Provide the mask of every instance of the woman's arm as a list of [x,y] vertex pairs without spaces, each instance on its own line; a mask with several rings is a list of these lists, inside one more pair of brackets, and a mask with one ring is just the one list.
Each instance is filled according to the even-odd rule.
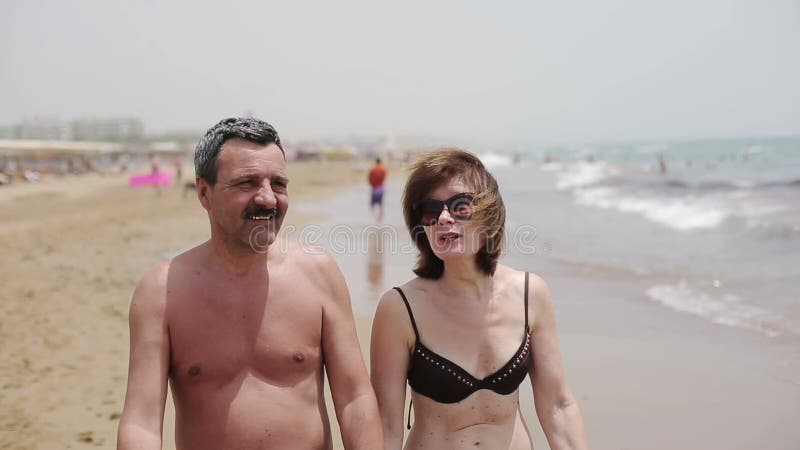
[[531,301],[530,308],[533,320],[532,335],[533,363],[530,370],[530,376],[533,389],[536,412],[551,449],[556,450],[584,450],[589,448],[581,411],[566,381],[558,340],[554,308],[549,288],[543,279],[531,273]]
[[409,358],[415,342],[415,336],[403,302],[396,290],[390,290],[382,296],[376,311],[372,327],[370,356],[371,360],[371,380],[377,399],[383,426],[383,431],[386,450],[401,450],[403,443],[403,417],[406,392],[406,375],[408,370]]

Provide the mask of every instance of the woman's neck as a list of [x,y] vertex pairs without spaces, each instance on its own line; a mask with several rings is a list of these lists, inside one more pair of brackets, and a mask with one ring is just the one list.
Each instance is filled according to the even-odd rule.
[[480,270],[474,258],[469,258],[462,260],[445,262],[444,272],[439,280],[440,285],[445,292],[450,295],[454,295],[460,298],[484,302],[490,300],[492,297],[493,286],[494,282],[493,277]]

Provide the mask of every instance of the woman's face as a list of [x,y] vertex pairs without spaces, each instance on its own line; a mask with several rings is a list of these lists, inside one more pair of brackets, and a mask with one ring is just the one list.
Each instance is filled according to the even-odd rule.
[[459,179],[451,179],[430,192],[428,196],[419,204],[423,206],[424,215],[422,224],[433,251],[437,257],[445,261],[474,256],[480,249],[482,241],[480,234],[480,228],[472,219],[472,206],[471,197],[474,192]]

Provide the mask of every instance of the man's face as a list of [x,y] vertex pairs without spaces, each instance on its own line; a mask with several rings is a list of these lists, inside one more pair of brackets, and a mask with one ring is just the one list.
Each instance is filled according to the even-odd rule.
[[236,246],[244,246],[258,252],[265,252],[268,246],[274,242],[288,207],[288,178],[286,174],[284,157],[276,144],[263,145],[236,138],[225,142],[219,154],[217,164],[217,182],[213,187],[200,178],[198,182],[201,203],[209,213],[213,233],[217,233],[227,242]]

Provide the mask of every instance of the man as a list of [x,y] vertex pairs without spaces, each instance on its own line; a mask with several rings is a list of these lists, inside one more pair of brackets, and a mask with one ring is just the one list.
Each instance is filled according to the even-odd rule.
[[207,210],[211,229],[210,240],[149,271],[135,290],[130,311],[131,342],[128,387],[119,428],[118,449],[159,449],[168,379],[172,387],[176,416],[176,444],[178,449],[330,449],[332,440],[323,391],[323,373],[327,373],[335,409],[346,449],[382,449],[381,426],[375,399],[358,345],[347,287],[334,259],[319,249],[276,238],[288,206],[288,181],[280,139],[271,125],[253,118],[226,119],[210,129],[197,145],[195,157],[197,192],[201,205]]
[[383,199],[384,189],[383,185],[386,177],[387,171],[386,167],[382,165],[380,157],[375,159],[375,164],[371,169],[368,176],[368,181],[371,187],[371,193],[370,206],[376,219],[376,221],[381,222],[383,217]]

